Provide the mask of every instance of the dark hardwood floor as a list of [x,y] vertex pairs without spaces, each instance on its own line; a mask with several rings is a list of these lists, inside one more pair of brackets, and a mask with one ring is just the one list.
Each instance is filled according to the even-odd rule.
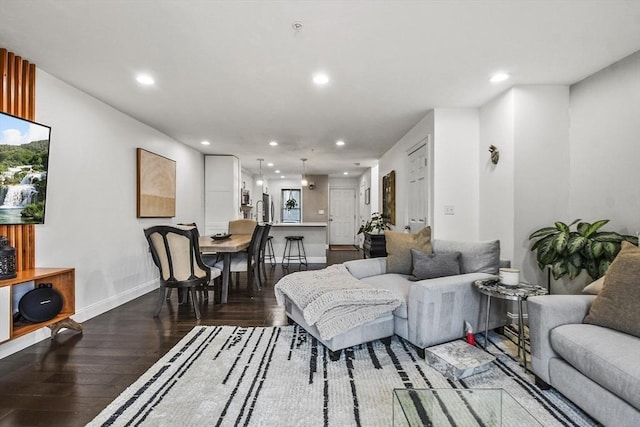
[[[82,426],[91,420],[128,386],[141,375],[196,325],[274,326],[288,324],[283,308],[277,305],[272,286],[286,273],[280,266],[267,269],[268,279],[261,292],[255,292],[252,298],[247,290],[245,275],[241,276],[241,289],[230,289],[228,305],[201,305],[202,318],[196,322],[191,304],[178,305],[175,293],[170,303],[164,306],[158,318],[152,317],[158,295],[156,290],[85,322],[83,334],[72,331],[62,331],[54,341],[46,340],[0,360],[0,426]],[[362,257],[362,251],[327,251],[327,265]],[[324,264],[311,264],[310,269],[324,268]]]

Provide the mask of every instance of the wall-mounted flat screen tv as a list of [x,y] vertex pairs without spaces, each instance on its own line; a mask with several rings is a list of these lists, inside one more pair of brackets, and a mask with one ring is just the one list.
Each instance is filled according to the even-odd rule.
[[49,148],[51,127],[4,113],[0,113],[0,225],[15,224],[44,224],[48,168]]

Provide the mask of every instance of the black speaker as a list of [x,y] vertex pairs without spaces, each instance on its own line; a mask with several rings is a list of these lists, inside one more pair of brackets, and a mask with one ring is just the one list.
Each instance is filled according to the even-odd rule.
[[51,284],[40,284],[39,287],[28,292],[19,300],[19,314],[25,319],[32,322],[42,322],[50,320],[59,314],[63,306],[63,300],[61,294],[53,288]]

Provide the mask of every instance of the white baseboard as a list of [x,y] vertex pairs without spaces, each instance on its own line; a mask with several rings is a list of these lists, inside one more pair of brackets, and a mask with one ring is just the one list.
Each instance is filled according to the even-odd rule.
[[153,290],[158,288],[159,284],[158,280],[156,279],[139,285],[126,291],[86,307],[81,310],[77,311],[73,318],[78,322],[83,322],[106,312],[143,295]]
[[[76,321],[80,323],[95,317],[158,288],[159,284],[157,279],[144,283],[119,294],[93,304],[78,311],[71,317]],[[0,345],[0,359],[15,353],[41,341],[50,339],[51,333],[50,328],[44,327],[31,333],[4,343]]]

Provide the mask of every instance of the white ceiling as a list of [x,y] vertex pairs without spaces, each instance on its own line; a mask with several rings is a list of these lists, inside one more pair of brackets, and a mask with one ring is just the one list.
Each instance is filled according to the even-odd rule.
[[[235,154],[247,170],[258,171],[258,157],[272,163],[286,175],[300,175],[303,157],[308,158],[306,173],[339,176],[345,171],[358,176],[434,107],[478,107],[511,86],[527,84],[571,84],[640,49],[640,0],[424,1],[241,1],[115,0],[0,0],[0,45],[23,56],[47,72],[205,154]],[[158,84],[150,88],[139,87],[134,78],[142,70],[152,74]],[[320,69],[330,74],[332,82],[321,88],[311,84],[311,75]],[[511,80],[498,84],[488,83],[488,77],[499,69],[513,74]],[[291,26],[298,21],[304,27],[297,33]],[[337,139],[345,139],[344,148],[334,146]],[[267,143],[276,139],[281,145],[273,149]],[[199,144],[204,139],[211,141],[209,148]]]

